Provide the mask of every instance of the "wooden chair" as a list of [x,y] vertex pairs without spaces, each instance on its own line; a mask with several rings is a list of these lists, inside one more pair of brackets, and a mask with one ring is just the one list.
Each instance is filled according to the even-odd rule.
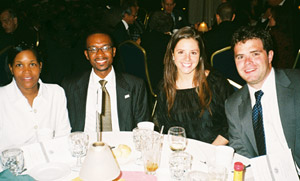
[[235,82],[241,85],[244,85],[245,83],[245,82],[240,76],[237,71],[235,63],[233,51],[232,51],[230,46],[223,48],[214,52],[211,57],[211,66],[215,69],[222,73],[226,78],[230,79]]
[[147,82],[149,90],[152,96],[155,98],[157,97],[152,88],[152,86],[148,71],[147,60],[146,51],[139,45],[135,42],[131,40],[127,40],[127,41],[121,43],[118,48],[122,69],[123,71],[127,73],[143,79]]
[[295,60],[293,67],[293,69],[298,68],[299,68],[299,65],[297,66],[300,55],[300,50],[299,48],[298,53]]
[[152,118],[153,116],[156,108],[157,102],[157,95],[154,93],[149,75],[148,70],[147,58],[145,49],[143,48],[135,42],[131,40],[127,40],[127,41],[121,43],[118,48],[122,69],[123,71],[127,73],[143,79],[147,82],[148,87],[147,85],[149,91],[152,96],[151,101],[152,99],[153,105],[151,117]]

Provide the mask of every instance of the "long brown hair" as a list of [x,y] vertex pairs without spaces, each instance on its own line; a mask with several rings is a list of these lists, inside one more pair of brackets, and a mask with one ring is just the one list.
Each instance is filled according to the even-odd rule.
[[174,62],[173,57],[174,50],[178,42],[182,39],[187,39],[191,38],[197,41],[199,47],[200,53],[199,62],[195,69],[195,73],[193,79],[193,84],[197,86],[196,91],[198,95],[200,104],[202,108],[200,115],[201,117],[205,109],[206,109],[211,113],[209,106],[211,101],[212,94],[207,82],[205,72],[205,68],[204,63],[205,65],[206,58],[203,41],[199,33],[194,29],[190,27],[185,27],[178,30],[172,37],[168,44],[164,59],[164,90],[166,94],[168,111],[169,115],[172,108],[175,100],[176,94],[176,81],[178,77],[177,68]]

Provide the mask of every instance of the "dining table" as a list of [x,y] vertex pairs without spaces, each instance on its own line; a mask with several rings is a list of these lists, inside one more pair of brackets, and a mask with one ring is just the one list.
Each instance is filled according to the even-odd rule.
[[[26,170],[23,174],[38,175],[38,171],[44,174],[47,169],[47,166],[64,166],[61,172],[56,175],[56,173],[51,173],[47,176],[44,175],[45,179],[61,181],[73,181],[79,180],[79,172],[71,169],[72,165],[76,164],[76,158],[71,155],[68,142],[68,136],[52,139],[41,142],[23,146],[21,149],[23,150]],[[117,132],[102,132],[102,141],[111,147],[116,148],[121,144],[128,145],[131,149],[131,153],[125,161],[124,158],[121,162],[117,160],[121,172],[127,172],[144,173],[144,166],[136,164],[136,160],[140,154],[135,148],[132,132],[127,132],[119,131]],[[204,173],[208,173],[208,162],[215,157],[215,151],[217,146],[193,139],[187,139],[187,147],[184,151],[192,155],[192,162],[191,171],[200,171]],[[165,181],[172,180],[170,175],[169,166],[169,158],[173,151],[170,148],[168,142],[168,135],[164,135],[164,139],[161,156],[161,161],[159,167],[156,172],[155,176],[157,181]],[[227,171],[227,180],[229,181],[233,180],[233,168],[234,162],[240,161],[245,165],[251,163],[249,159],[236,153],[235,152],[232,161],[232,166]],[[251,169],[251,166],[245,170],[244,180],[249,181],[254,180]],[[90,145],[97,141],[97,133],[93,134],[89,134],[89,145]],[[81,160],[84,161],[84,156]]]

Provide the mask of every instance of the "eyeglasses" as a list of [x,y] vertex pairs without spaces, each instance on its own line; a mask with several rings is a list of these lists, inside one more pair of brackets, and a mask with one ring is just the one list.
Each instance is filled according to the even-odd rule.
[[112,46],[108,45],[104,46],[100,48],[94,47],[89,47],[87,50],[91,53],[96,53],[100,50],[104,53],[109,52],[111,50]]

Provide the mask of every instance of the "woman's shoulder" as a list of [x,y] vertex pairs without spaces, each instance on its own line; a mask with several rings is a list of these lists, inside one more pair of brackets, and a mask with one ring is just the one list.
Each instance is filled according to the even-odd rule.
[[60,85],[51,83],[44,83],[41,81],[39,82],[43,88],[42,89],[47,91],[47,93],[56,94],[61,94],[63,93],[64,95],[64,90]]
[[2,86],[0,86],[0,96],[2,96],[7,92],[11,92],[12,89],[14,85],[13,84],[13,80],[12,82],[6,85]]

